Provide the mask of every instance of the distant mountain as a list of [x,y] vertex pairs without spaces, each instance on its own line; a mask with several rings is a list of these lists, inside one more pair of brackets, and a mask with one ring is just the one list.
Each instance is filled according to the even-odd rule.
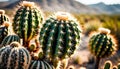
[[[50,12],[59,11],[64,11],[76,13],[95,13],[93,14],[101,13],[96,9],[90,8],[90,7],[83,4],[75,0],[30,0],[28,1],[33,1],[37,3],[37,5],[41,7],[44,11],[52,11]],[[21,2],[18,0],[9,0],[11,1],[5,3],[8,3],[6,5],[1,7],[1,4],[0,6],[1,8],[5,8],[9,9],[13,8]]]
[[94,8],[98,10],[103,13],[112,14],[118,14],[119,13],[120,15],[120,4],[107,5],[101,2],[102,3],[100,3],[89,5],[89,7]]

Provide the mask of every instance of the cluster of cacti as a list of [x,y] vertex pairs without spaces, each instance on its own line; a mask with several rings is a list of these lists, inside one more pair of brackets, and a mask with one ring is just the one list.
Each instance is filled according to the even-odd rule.
[[5,69],[27,69],[29,66],[31,59],[31,57],[29,53],[26,48],[22,47],[18,42],[12,42],[10,45],[3,47],[0,49],[0,68]]
[[96,57],[96,65],[95,69],[98,69],[99,62],[101,58],[107,57],[111,55],[115,50],[115,44],[112,37],[110,35],[109,36],[110,30],[103,28],[101,28],[99,29],[100,33],[95,34],[90,38],[89,42],[89,46],[91,53],[95,55]]
[[[55,15],[55,17],[51,17],[46,20],[44,24],[42,24],[43,20],[43,18],[41,12],[33,2],[23,1],[23,2],[16,12],[13,21],[12,26],[13,32],[14,34],[9,33],[11,30],[8,32],[9,20],[5,14],[4,15],[4,11],[0,11],[0,26],[1,24],[0,31],[0,42],[1,46],[0,51],[0,68],[5,69],[53,69],[57,67],[58,60],[59,61],[61,61],[66,58],[71,56],[74,52],[76,48],[76,47],[79,43],[80,39],[80,35],[81,31],[79,28],[79,23],[70,16],[70,14],[62,12]],[[36,60],[33,54],[36,54],[38,59]],[[35,40],[33,44],[29,42],[33,40]],[[42,52],[40,50],[41,47]],[[41,25],[42,27],[42,28],[40,27]],[[38,37],[39,35],[39,38],[36,38]],[[38,52],[37,54],[35,53]],[[11,27],[9,28],[11,29]],[[21,41],[22,39],[22,43]],[[39,42],[38,40],[39,39]],[[40,45],[41,43],[41,46]]]
[[[64,64],[62,65],[64,69],[67,67],[67,63],[64,62],[67,62],[62,60],[65,59],[71,56],[74,52],[76,48],[80,41],[80,36],[81,30],[78,28],[80,27],[78,22],[69,14],[64,12],[59,12],[55,14],[56,15],[49,17],[42,25],[43,19],[42,14],[41,12],[33,2],[23,1],[23,2],[16,12],[13,21],[12,26],[13,32],[16,34],[9,34],[8,29],[10,19],[6,16],[4,11],[2,10],[0,10],[0,55],[0,69],[52,69],[57,68],[59,62],[59,61],[63,61]],[[101,58],[107,57],[111,55],[115,51],[115,47],[116,45],[113,40],[113,38],[109,35],[110,31],[102,28],[100,31],[100,33],[95,34],[90,38],[89,43],[89,48],[91,52],[96,58],[96,65],[95,69],[98,69],[99,62]],[[112,63],[106,62],[104,68],[105,69],[110,69]],[[117,66],[111,67],[114,69],[120,68],[120,63],[117,68]],[[29,43],[33,40],[35,40],[34,43]],[[37,60],[36,58],[35,54],[37,55]],[[58,67],[58,68],[63,69],[59,67]],[[23,40],[22,42],[20,41]]]
[[55,61],[61,60],[67,57],[69,57],[73,54],[75,49],[76,49],[76,46],[79,42],[80,36],[80,32],[81,32],[79,28],[78,28],[79,26],[77,22],[73,19],[71,17],[73,16],[71,16],[67,13],[61,12],[57,12],[59,13],[56,13],[55,17],[51,17],[47,19],[43,25],[42,29],[41,27],[39,42],[40,40],[40,43],[42,46],[43,53],[44,57],[42,58],[48,58],[52,60],[52,61],[57,60]]
[[29,2],[23,1],[22,6],[20,6],[20,7],[16,12],[15,16],[14,17],[13,29],[16,34],[21,38],[23,39],[23,44],[24,46],[28,46],[31,39],[33,39],[36,35],[37,37],[37,35],[39,32],[40,24],[41,24],[43,20],[42,15],[38,8],[36,6],[35,7],[33,2]]
[[120,69],[120,64],[119,62],[117,66],[112,66],[112,62],[110,61],[106,61],[104,65],[104,69]]

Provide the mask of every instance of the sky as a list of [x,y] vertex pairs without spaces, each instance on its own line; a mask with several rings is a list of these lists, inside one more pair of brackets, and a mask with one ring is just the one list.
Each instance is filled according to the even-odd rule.
[[106,4],[120,4],[120,0],[76,0],[84,4],[93,4],[97,3],[102,2]]
[[0,2],[6,1],[10,1],[8,0],[0,0]]

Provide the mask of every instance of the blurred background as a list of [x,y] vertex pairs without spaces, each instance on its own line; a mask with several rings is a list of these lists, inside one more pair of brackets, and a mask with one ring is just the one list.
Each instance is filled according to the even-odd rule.
[[[78,48],[75,53],[69,60],[68,68],[70,67],[74,67],[76,69],[93,69],[95,61],[93,56],[90,53],[88,49],[89,34],[93,31],[97,31],[99,27],[103,27],[107,28],[111,30],[111,34],[117,39],[118,47],[119,50],[120,49],[120,0],[26,0],[29,1],[35,2],[38,7],[43,11],[45,18],[52,14],[54,13],[52,12],[63,11],[68,12],[72,14],[79,22],[83,31],[82,33],[80,46],[78,46]],[[6,10],[6,14],[11,17],[11,22],[14,15],[15,11],[22,1],[25,1],[23,0],[0,0],[0,9],[2,9]],[[102,66],[104,61],[109,60],[111,60],[115,65],[119,60],[120,62],[119,57],[120,57],[119,53],[120,53],[118,49],[118,51],[114,54],[115,55],[108,58],[102,59],[100,65]]]

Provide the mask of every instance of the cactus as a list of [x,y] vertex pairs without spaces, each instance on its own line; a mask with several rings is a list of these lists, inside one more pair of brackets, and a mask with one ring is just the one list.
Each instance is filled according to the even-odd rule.
[[109,69],[113,66],[112,65],[111,61],[106,61],[104,67],[104,69]]
[[0,68],[5,69],[28,69],[31,59],[31,55],[30,57],[28,50],[27,52],[26,48],[22,47],[18,42],[12,42],[10,45],[2,47],[0,50],[0,60],[1,58],[0,63]]
[[9,35],[7,36],[3,39],[3,40],[1,44],[1,46],[6,46],[15,41],[20,43],[20,39],[19,36],[15,35]]
[[96,64],[95,67],[96,65],[95,69],[98,69],[100,59],[106,57],[110,56],[115,50],[115,44],[112,37],[109,35],[110,31],[110,30],[103,28],[101,28],[99,29],[100,33],[94,35],[90,38],[89,43],[90,50],[92,54],[96,56]]
[[8,28],[6,27],[2,27],[4,26],[0,27],[0,42],[1,44],[3,40],[8,34]]
[[44,22],[42,29],[41,27],[39,42],[40,40],[40,45],[41,43],[43,51],[44,55],[44,58],[48,58],[54,60],[52,61],[57,60],[58,62],[59,58],[61,60],[65,58],[69,57],[73,54],[75,49],[76,49],[76,45],[79,43],[80,37],[80,32],[81,32],[79,28],[78,28],[79,26],[77,22],[71,18],[69,17],[73,17],[68,14],[69,13],[59,12],[61,13],[56,13],[55,17],[51,17],[47,19],[45,23]]
[[104,69],[120,69],[120,63],[118,63],[118,65],[111,66],[113,65],[111,61],[106,61],[104,65]]
[[30,69],[54,69],[54,67],[47,62],[43,60],[33,60],[30,65],[29,68]]
[[9,19],[7,15],[5,15],[5,11],[4,10],[0,10],[0,25],[3,25],[5,21],[6,22],[9,22]]
[[117,66],[118,68],[119,69],[120,69],[120,64],[119,62]]
[[35,37],[39,32],[39,28],[41,23],[42,23],[43,19],[41,13],[38,9],[34,4],[35,3],[31,2],[23,1],[22,6],[20,6],[20,7],[17,11],[14,17],[14,23],[11,25],[13,25],[13,29],[16,34],[21,38],[23,39],[23,44],[24,46],[28,46],[31,39]]

